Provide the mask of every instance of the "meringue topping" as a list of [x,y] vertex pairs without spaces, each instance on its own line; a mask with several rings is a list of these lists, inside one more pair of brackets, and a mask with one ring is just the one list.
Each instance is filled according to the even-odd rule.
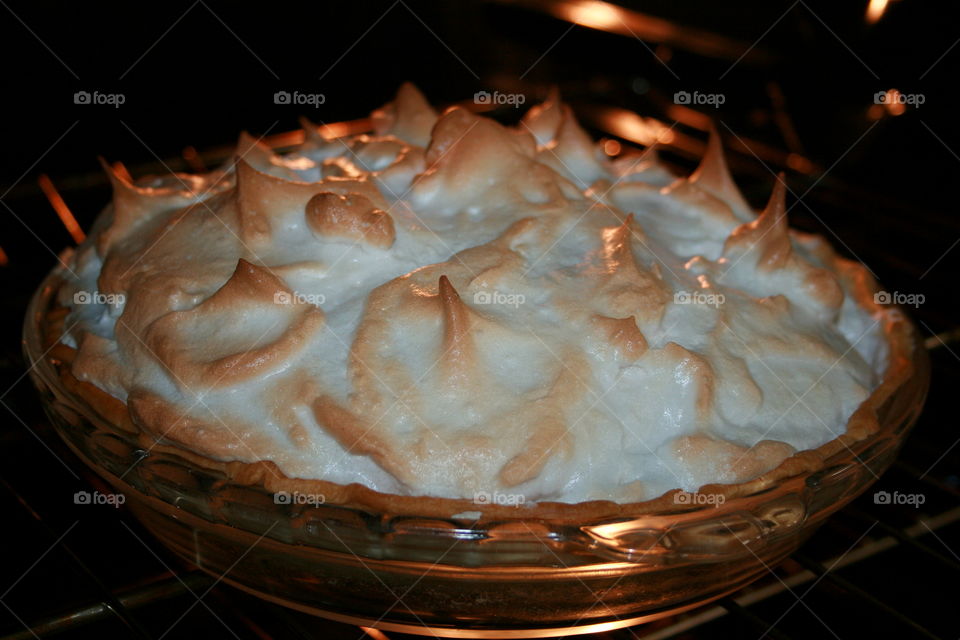
[[[404,84],[393,101],[373,113],[373,134],[327,140],[307,121],[304,145],[282,156],[243,133],[232,162],[217,172],[134,182],[107,166],[115,197],[72,259],[76,276],[60,293],[78,324],[62,340],[78,350],[71,373],[127,403],[135,423],[156,439],[223,461],[270,462],[289,477],[356,483],[387,493],[468,498],[479,492],[523,494],[525,501],[646,500],[678,487],[691,492],[706,483],[736,483],[765,473],[795,453],[834,440],[885,373],[884,313],[854,296],[855,283],[869,277],[861,266],[841,260],[821,241],[788,229],[785,179],[777,180],[768,206],[757,215],[731,179],[717,133],[712,130],[703,162],[689,178],[673,176],[652,152],[612,161],[593,143],[555,93],[511,128],[456,106],[439,115],[413,85]],[[78,291],[111,292],[121,304],[74,303]]]

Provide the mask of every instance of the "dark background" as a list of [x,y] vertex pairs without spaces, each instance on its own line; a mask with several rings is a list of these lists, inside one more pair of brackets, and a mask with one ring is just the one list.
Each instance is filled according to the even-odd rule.
[[[110,197],[95,157],[124,162],[136,177],[169,166],[180,171],[186,146],[206,151],[232,143],[242,128],[259,135],[293,130],[301,114],[319,123],[358,118],[389,99],[401,81],[413,81],[439,106],[470,99],[480,89],[523,93],[529,106],[557,85],[594,136],[617,137],[594,117],[598,107],[618,107],[656,118],[695,144],[705,139],[705,123],[673,103],[675,91],[724,94],[722,107],[697,106],[718,124],[738,180],[754,205],[763,205],[777,171],[788,172],[792,225],[825,235],[841,252],[870,266],[889,291],[924,295],[924,304],[908,310],[933,349],[934,373],[930,402],[899,463],[877,486],[892,490],[918,485],[931,496],[924,511],[881,510],[862,497],[856,510],[845,509],[805,548],[808,555],[919,527],[917,517],[945,512],[960,502],[955,396],[958,368],[955,315],[960,233],[956,192],[960,168],[956,89],[960,34],[954,3],[894,0],[876,24],[865,20],[867,1],[746,2],[622,0],[619,4],[651,17],[732,40],[732,55],[705,55],[700,46],[709,36],[693,36],[693,47],[671,38],[646,37],[651,21],[611,22],[613,33],[563,20],[562,10],[578,3],[525,2],[281,2],[53,3],[1,1],[0,58],[3,62],[3,114],[0,124],[0,244],[7,259],[0,269],[0,510],[4,516],[0,622],[0,638],[34,637],[24,630],[52,615],[159,577],[179,589],[170,569],[201,591],[210,583],[199,572],[170,558],[122,509],[79,510],[69,498],[91,480],[46,426],[20,357],[19,331],[27,299],[71,239],[37,184],[46,173],[85,229]],[[841,637],[857,637],[869,628],[876,637],[958,637],[955,601],[960,533],[955,522],[919,543],[900,540],[909,553],[843,572],[880,600],[880,607],[828,575],[807,600]],[[221,586],[210,594],[211,605],[242,637],[355,638],[358,630],[295,616]],[[771,623],[794,637],[829,637],[828,630],[785,594],[753,610],[760,622],[726,604],[728,622],[702,637],[756,636]],[[169,637],[234,637],[199,606]],[[181,591],[171,610],[148,606],[137,615],[157,636],[194,601]],[[892,89],[922,97],[923,105],[894,112],[874,103],[875,93]],[[274,92],[297,90],[326,96],[320,108],[275,105]],[[688,144],[664,149],[664,157],[682,171],[694,167],[699,149]],[[75,91],[124,94],[122,107],[74,104]],[[129,629],[111,617],[94,636],[69,637],[131,637]],[[94,581],[63,548],[67,543],[91,569]],[[509,122],[523,112],[506,107],[494,115]],[[902,621],[891,609],[907,611],[923,628]],[[131,532],[149,543],[149,554]]]

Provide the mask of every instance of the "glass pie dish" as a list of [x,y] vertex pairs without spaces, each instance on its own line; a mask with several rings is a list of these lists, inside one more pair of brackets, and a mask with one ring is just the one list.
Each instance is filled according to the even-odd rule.
[[603,515],[584,511],[582,520],[525,515],[521,510],[478,510],[443,519],[404,508],[396,511],[318,500],[281,499],[262,482],[243,482],[213,462],[168,446],[149,447],[136,429],[97,407],[64,377],[49,317],[66,312],[55,303],[63,273],[58,269],[50,274],[33,297],[24,325],[24,352],[47,413],[60,436],[81,459],[125,497],[131,511],[172,552],[221,580],[270,601],[334,620],[408,633],[464,637],[538,637],[594,632],[632,625],[701,605],[746,586],[796,550],[828,516],[867,489],[890,464],[920,412],[929,384],[929,362],[915,329],[905,320],[909,375],[901,375],[874,406],[881,428],[864,438],[846,443],[813,472],[800,470],[771,483],[747,484],[723,501],[702,493],[653,501],[646,508]]

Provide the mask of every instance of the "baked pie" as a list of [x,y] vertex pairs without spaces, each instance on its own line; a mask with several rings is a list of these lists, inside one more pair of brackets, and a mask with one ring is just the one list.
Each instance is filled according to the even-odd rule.
[[372,133],[330,140],[305,121],[303,145],[283,156],[243,133],[231,163],[210,173],[132,179],[106,164],[115,195],[85,243],[69,257],[69,274],[49,322],[62,378],[115,423],[140,434],[147,452],[158,446],[275,490],[321,492],[329,502],[444,514],[504,509],[503,495],[527,509],[613,513],[653,508],[680,491],[713,491],[728,496],[759,490],[778,478],[818,468],[826,458],[877,430],[876,409],[910,373],[910,325],[897,309],[875,303],[876,284],[863,266],[839,257],[822,238],[788,229],[785,181],[780,177],[763,212],[753,211],[731,180],[717,134],[711,134],[703,162],[690,177],[676,177],[651,150],[611,159],[598,148],[554,94],[510,127],[457,106],[438,114],[409,83],[372,116]]

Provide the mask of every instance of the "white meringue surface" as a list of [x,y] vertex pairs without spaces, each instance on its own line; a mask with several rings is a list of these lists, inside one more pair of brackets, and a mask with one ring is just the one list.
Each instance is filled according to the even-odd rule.
[[[788,230],[781,181],[762,214],[751,210],[730,179],[716,135],[700,168],[689,178],[674,178],[651,154],[609,161],[555,95],[512,128],[456,107],[438,115],[412,85],[403,85],[394,101],[374,113],[372,134],[326,140],[308,125],[306,141],[295,153],[279,156],[250,136],[241,136],[235,164],[210,174],[132,183],[111,171],[115,197],[70,265],[77,275],[61,292],[61,302],[72,308],[63,342],[78,349],[73,374],[127,403],[135,422],[157,438],[223,461],[272,461],[288,477],[358,483],[387,493],[470,498],[479,493],[521,495],[525,501],[645,500],[677,487],[691,492],[706,483],[744,481],[776,466],[795,451],[817,447],[843,434],[847,420],[881,379],[888,360],[878,312],[861,306],[824,256],[831,252],[821,239]],[[100,293],[91,305],[75,303],[79,291]],[[121,304],[97,304],[108,293]]]

